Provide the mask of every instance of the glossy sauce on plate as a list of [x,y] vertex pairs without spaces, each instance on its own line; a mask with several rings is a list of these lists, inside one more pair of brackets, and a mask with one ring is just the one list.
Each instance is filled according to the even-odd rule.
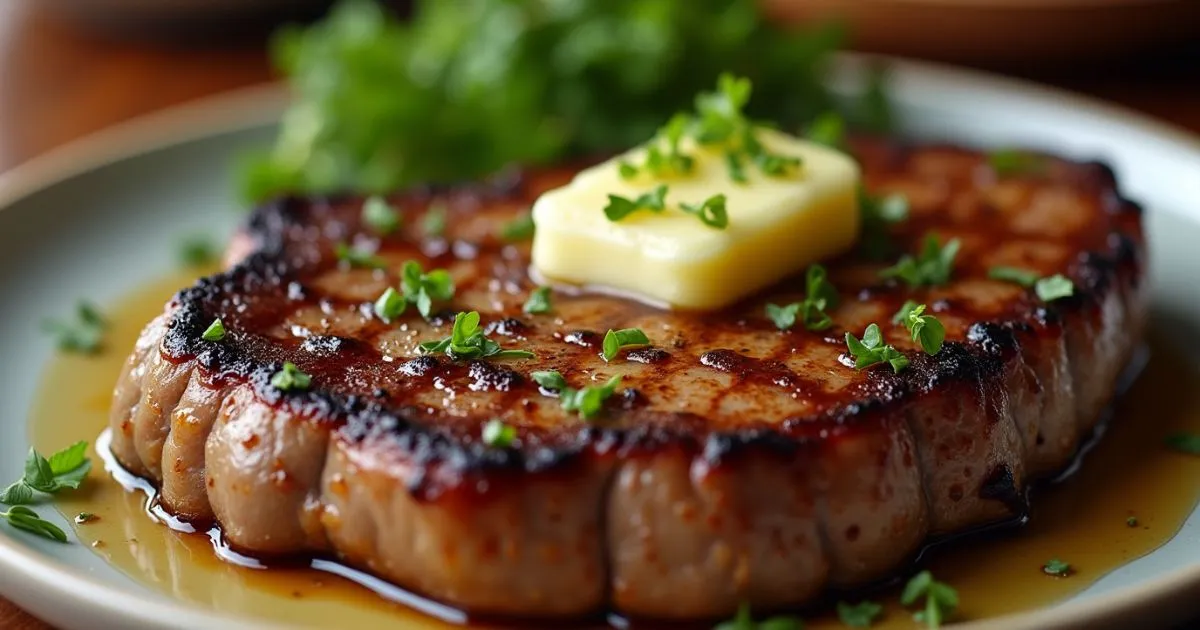
[[[1172,452],[1163,445],[1165,436],[1184,431],[1200,432],[1200,393],[1194,386],[1198,376],[1169,345],[1150,339],[1151,358],[1144,372],[1116,406],[1105,435],[1084,458],[1080,469],[1064,481],[1037,489],[1028,524],[970,536],[930,548],[920,564],[957,589],[962,603],[956,620],[974,620],[1046,606],[1080,592],[1107,573],[1157,548],[1176,533],[1200,498],[1200,458]],[[73,526],[81,542],[134,579],[182,600],[229,614],[301,625],[376,627],[389,624],[415,628],[445,628],[468,623],[466,616],[329,561],[314,561],[313,566],[270,566],[227,552],[216,533],[178,531],[187,524],[162,522],[166,517],[131,476],[106,472],[103,458],[94,457],[96,464],[84,491],[61,494],[56,505],[69,520],[84,511],[99,518]],[[194,278],[179,274],[146,287],[106,310],[111,324],[103,353],[93,357],[62,355],[55,358],[44,374],[31,419],[34,447],[47,454],[79,439],[95,442],[107,423],[112,387],[122,364],[141,327],[159,313],[169,296]],[[913,628],[912,616],[897,605],[898,587],[887,586],[863,596],[888,604],[885,619],[873,627]],[[1072,564],[1075,573],[1064,579],[1043,574],[1041,566],[1054,557]],[[805,613],[809,628],[842,627],[827,610]],[[495,627],[472,619],[471,627]]]

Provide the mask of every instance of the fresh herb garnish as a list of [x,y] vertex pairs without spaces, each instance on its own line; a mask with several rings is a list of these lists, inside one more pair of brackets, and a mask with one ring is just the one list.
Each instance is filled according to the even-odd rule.
[[511,220],[502,226],[499,235],[502,240],[508,242],[516,242],[528,240],[534,237],[536,229],[532,214],[526,212],[520,216]]
[[942,622],[951,616],[958,607],[959,601],[957,591],[945,583],[935,581],[930,571],[921,571],[906,584],[901,596],[901,604],[909,608],[924,597],[925,603],[924,609],[915,614],[914,618],[917,622],[925,624],[927,628],[939,628]]
[[896,264],[881,271],[880,276],[884,278],[894,278],[902,280],[913,287],[942,285],[949,281],[954,265],[954,261],[962,243],[957,239],[952,239],[944,245],[940,244],[938,238],[931,234],[925,237],[921,250],[916,257],[906,254]]
[[434,204],[429,207],[421,221],[422,228],[426,236],[431,237],[440,237],[444,235],[447,222],[447,210],[445,206],[441,204]]
[[[289,81],[294,98],[272,147],[242,164],[241,180],[244,197],[255,202],[282,192],[391,191],[418,182],[448,182],[478,179],[511,164],[545,165],[575,156],[601,155],[642,142],[725,69],[735,68],[755,83],[755,101],[749,112],[757,119],[774,120],[791,129],[838,103],[822,82],[824,63],[841,39],[842,29],[834,24],[803,28],[767,18],[756,0],[708,2],[657,0],[650,11],[644,2],[593,0],[572,5],[572,10],[550,10],[545,2],[414,3],[411,14],[400,20],[379,2],[341,2],[322,20],[308,27],[289,27],[274,38],[273,63]],[[605,34],[636,34],[638,46]]]
[[893,318],[893,322],[903,324],[910,333],[913,341],[918,343],[927,354],[934,355],[939,352],[943,344],[945,336],[945,328],[934,315],[924,315],[926,308],[925,304],[918,305],[910,300],[905,303]]
[[550,293],[550,287],[538,287],[532,291],[529,297],[523,306],[523,312],[530,314],[542,314],[550,312],[552,309]]
[[1137,516],[1129,516],[1126,520],[1126,525],[1132,528],[1138,526],[1139,522]]
[[444,354],[452,360],[487,358],[532,358],[536,356],[531,352],[520,350],[503,350],[499,344],[487,338],[480,326],[480,316],[478,312],[473,311],[465,313],[460,312],[456,315],[451,335],[438,341],[423,342],[419,346],[419,351],[423,354]]
[[803,630],[804,626],[803,621],[797,617],[787,616],[776,616],[757,622],[753,618],[749,605],[743,602],[739,607],[735,617],[721,623],[714,627],[714,630]]
[[1060,274],[1039,279],[1034,286],[1035,293],[1043,302],[1050,302],[1059,299],[1072,296],[1074,293],[1074,284],[1070,279]]
[[216,342],[223,340],[227,332],[224,326],[223,322],[220,318],[216,318],[205,330],[200,337],[205,341]]
[[882,334],[878,325],[873,323],[867,326],[861,341],[848,331],[845,338],[850,355],[855,358],[855,369],[861,369],[885,362],[891,365],[894,372],[898,373],[908,366],[909,362],[906,356],[901,353],[892,346],[884,344]]
[[903,221],[908,217],[909,207],[907,198],[900,194],[892,194],[881,196],[872,195],[860,186],[858,193],[862,226],[862,235],[859,249],[871,260],[881,260],[891,255],[893,249],[889,232],[890,226]]
[[823,266],[814,264],[810,266],[806,272],[806,295],[803,301],[781,306],[772,303],[765,306],[765,313],[780,330],[788,330],[794,326],[799,315],[799,319],[807,330],[814,331],[825,330],[834,324],[825,309],[837,306],[838,296],[836,289],[827,279],[827,271]]
[[91,468],[91,460],[86,456],[88,444],[86,441],[80,441],[52,454],[48,460],[31,447],[25,462],[23,477],[9,486],[0,496],[0,503],[11,505],[21,505],[33,503],[34,491],[46,494],[55,494],[64,489],[77,489],[87,476]]
[[303,372],[293,362],[285,362],[280,370],[273,374],[270,380],[270,384],[281,391],[303,391],[308,389],[311,385],[311,376]]
[[535,371],[530,376],[545,390],[558,393],[563,410],[570,412],[578,412],[583,419],[591,419],[600,414],[603,409],[604,402],[614,394],[621,381],[620,375],[610,378],[604,385],[596,386],[590,386],[579,389],[569,387],[564,377],[558,371]]
[[690,133],[699,144],[724,149],[730,178],[737,183],[745,183],[747,179],[743,165],[744,159],[753,162],[763,174],[772,177],[783,177],[791,174],[801,166],[799,157],[776,154],[767,150],[758,139],[756,134],[757,128],[745,115],[743,111],[749,101],[752,89],[749,78],[723,73],[718,77],[717,91],[713,92],[702,92],[696,96],[696,114],[691,123]]
[[515,428],[506,424],[502,421],[498,419],[491,419],[483,427],[481,436],[484,443],[491,447],[500,448],[506,448],[512,444],[516,433]]
[[877,618],[882,614],[883,606],[875,602],[865,600],[853,605],[843,601],[837,602],[837,611],[839,619],[846,626],[857,628],[869,628]]
[[603,340],[602,349],[602,355],[605,361],[610,361],[618,355],[621,349],[632,346],[650,345],[649,339],[641,329],[633,328],[618,330],[609,329]]
[[642,194],[633,200],[617,195],[608,195],[609,202],[604,209],[605,216],[612,222],[619,221],[639,210],[647,210],[659,213],[665,209],[665,198],[668,188],[666,184],[660,184],[650,191]]
[[347,263],[352,267],[365,268],[382,269],[386,267],[386,262],[380,257],[373,252],[364,248],[356,246],[350,246],[345,243],[337,243],[335,246],[335,255],[339,261]]
[[640,167],[627,161],[621,161],[618,165],[619,173],[623,179],[632,179],[643,171],[656,178],[687,175],[692,172],[695,162],[694,158],[682,152],[679,145],[690,124],[690,118],[687,114],[677,113],[659,131],[657,136],[648,144],[644,160]]
[[1033,287],[1037,296],[1043,301],[1048,302],[1074,295],[1074,284],[1070,279],[1060,274],[1046,277],[1042,277],[1034,271],[1015,267],[997,266],[989,269],[988,274],[989,278],[1002,281],[1011,282],[1027,288]]
[[408,304],[414,304],[423,317],[427,318],[431,315],[435,301],[445,301],[452,298],[456,289],[454,282],[448,271],[439,268],[425,273],[418,262],[409,260],[405,263],[402,269],[401,292],[389,286],[374,304],[374,313],[384,321],[390,323],[406,311]]
[[996,175],[1003,177],[1030,174],[1038,174],[1046,168],[1046,161],[1043,157],[1029,152],[1016,149],[1002,149],[991,152],[987,156],[988,164]]
[[685,202],[680,203],[681,209],[686,213],[697,216],[705,225],[718,229],[725,229],[728,225],[728,217],[726,207],[726,196],[722,194],[717,194],[710,197],[700,204],[689,204]]
[[1179,452],[1191,455],[1200,455],[1200,434],[1190,433],[1179,433],[1169,436],[1166,440],[1166,444],[1171,448]]
[[107,323],[96,307],[85,301],[81,301],[77,306],[77,313],[74,321],[68,321],[48,320],[43,323],[43,329],[55,337],[58,348],[63,351],[90,354],[97,352],[102,344],[104,331],[107,327]]
[[12,507],[6,512],[0,512],[0,518],[6,521],[15,528],[52,540],[63,543],[67,542],[67,536],[60,528],[48,521],[41,519],[37,513],[28,507],[18,505]]
[[179,260],[182,265],[189,268],[200,268],[212,265],[218,260],[218,247],[211,237],[204,235],[191,235],[180,242],[178,253]]
[[1057,558],[1054,558],[1045,563],[1042,568],[1043,572],[1049,575],[1059,577],[1069,577],[1074,571],[1072,565]]
[[401,217],[397,210],[382,197],[377,195],[372,195],[364,201],[362,212],[363,222],[375,233],[381,235],[388,235],[396,231],[401,226]]
[[809,126],[805,135],[811,141],[839,150],[845,142],[845,122],[841,115],[835,112],[825,112],[814,120]]

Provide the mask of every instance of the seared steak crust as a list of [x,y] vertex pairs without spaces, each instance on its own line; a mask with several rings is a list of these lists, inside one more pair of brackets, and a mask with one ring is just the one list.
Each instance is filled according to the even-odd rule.
[[[952,283],[918,290],[878,278],[882,264],[851,254],[827,265],[842,296],[830,331],[778,330],[762,315],[765,302],[788,303],[802,297],[803,280],[793,280],[719,313],[663,312],[620,298],[555,289],[551,314],[527,315],[520,308],[536,284],[528,277],[528,244],[500,240],[498,227],[522,213],[539,192],[570,178],[567,170],[508,177],[487,184],[410,190],[390,199],[405,217],[400,232],[379,239],[360,223],[361,198],[283,199],[258,209],[235,245],[231,268],[179,293],[142,336],[118,383],[112,412],[113,452],[129,470],[160,483],[164,507],[187,519],[218,522],[231,545],[258,554],[331,554],[425,595],[480,613],[543,616],[587,615],[608,607],[633,616],[691,619],[731,614],[742,600],[764,610],[805,604],[829,589],[858,586],[895,572],[929,538],[1021,515],[1029,482],[1062,469],[1091,430],[1137,342],[1145,319],[1144,246],[1138,206],[1122,198],[1107,167],[1048,158],[1036,172],[998,178],[979,152],[860,139],[853,144],[871,190],[906,193],[912,217],[891,231],[898,252],[913,251],[928,232],[963,241]],[[370,306],[408,259],[452,272],[459,292],[427,322],[412,309],[391,325],[374,316]],[[418,356],[416,344],[448,335],[454,311],[480,310],[492,340],[537,353],[537,359],[452,361],[442,356]],[[531,370],[558,369],[575,388],[623,375],[623,390],[607,402],[604,417],[588,422],[568,413],[530,378]],[[854,371],[842,338],[873,321],[913,363],[899,375],[884,366]],[[921,353],[891,317],[907,298],[929,304],[947,328],[947,343],[936,357]],[[1076,295],[1046,305],[1025,288],[986,278],[995,264],[1072,277]],[[605,330],[640,326],[654,344],[607,363],[598,355]],[[350,269],[332,253],[339,241],[378,248],[387,270]],[[314,377],[310,391],[282,393],[269,384],[284,360]],[[484,445],[480,427],[494,417],[518,429],[512,448]],[[445,235],[423,234],[420,218],[434,205],[449,212]],[[230,332],[222,342],[203,342],[200,334],[218,316]]]

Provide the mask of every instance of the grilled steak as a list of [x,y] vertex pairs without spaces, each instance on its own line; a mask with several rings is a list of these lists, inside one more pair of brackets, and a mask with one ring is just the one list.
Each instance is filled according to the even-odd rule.
[[[761,610],[803,605],[830,589],[854,587],[895,573],[927,539],[1020,515],[1029,483],[1064,468],[1096,421],[1142,331],[1146,308],[1144,247],[1138,207],[1120,197],[1107,167],[1047,158],[1035,172],[1000,177],[979,152],[863,139],[853,144],[871,190],[906,193],[912,217],[891,230],[898,251],[913,251],[928,232],[963,242],[950,284],[918,290],[878,277],[882,264],[852,254],[827,265],[842,298],[829,331],[779,330],[764,316],[764,304],[797,301],[804,281],[795,279],[721,313],[665,312],[617,297],[555,289],[552,314],[527,315],[521,309],[532,288],[527,243],[504,243],[498,228],[523,213],[539,192],[569,179],[569,171],[538,172],[479,185],[411,190],[390,199],[405,217],[400,231],[379,240],[362,224],[362,199],[285,199],[258,209],[235,245],[232,267],[179,293],[146,329],[117,384],[111,419],[113,452],[128,469],[160,484],[162,505],[185,520],[218,522],[230,544],[249,553],[332,555],[405,587],[476,613],[552,617],[583,615],[609,608],[635,617],[693,619],[729,615],[744,601]],[[426,321],[413,308],[390,324],[370,307],[409,259],[452,273],[459,291]],[[459,360],[418,353],[418,343],[448,336],[455,312],[479,310],[490,338],[506,349],[531,350],[537,358]],[[624,377],[599,417],[584,421],[531,379],[534,370],[558,370],[575,389]],[[885,365],[855,371],[842,338],[874,322],[912,364],[898,375]],[[927,304],[947,328],[947,343],[938,355],[923,354],[891,316],[909,298]],[[1072,277],[1076,295],[1045,304],[1028,288],[987,278],[995,264]],[[599,350],[605,330],[640,327],[654,344],[606,363]],[[352,268],[334,255],[338,242],[377,247],[388,269]],[[311,390],[282,392],[269,382],[286,360],[313,377]],[[510,448],[489,447],[480,428],[495,417],[517,429]],[[424,235],[420,220],[432,205],[449,210],[445,235]],[[202,341],[202,331],[219,316],[229,333],[219,342]]]

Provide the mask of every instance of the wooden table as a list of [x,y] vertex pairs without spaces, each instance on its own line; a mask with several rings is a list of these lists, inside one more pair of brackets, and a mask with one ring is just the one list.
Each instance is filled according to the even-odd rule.
[[[262,36],[204,47],[121,42],[84,34],[74,27],[60,23],[35,6],[37,0],[5,0],[0,3],[0,173],[77,137],[129,118],[188,100],[270,79]],[[1175,51],[1157,60],[1142,60],[1049,75],[1037,69],[1016,69],[1016,73],[1122,104],[1200,133],[1200,53]],[[0,598],[0,628],[11,630],[42,630],[49,627]]]

